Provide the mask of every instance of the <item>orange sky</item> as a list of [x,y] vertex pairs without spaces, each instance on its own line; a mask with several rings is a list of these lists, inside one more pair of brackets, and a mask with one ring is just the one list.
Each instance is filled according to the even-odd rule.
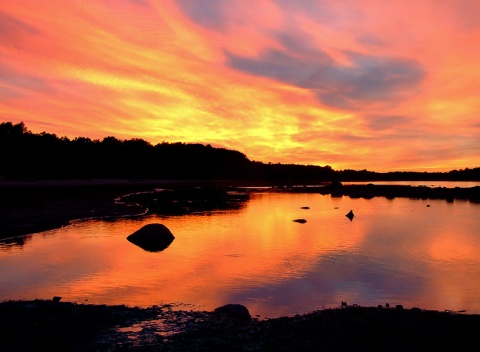
[[154,144],[162,142],[197,142],[239,150],[254,161],[329,165],[338,170],[344,169],[441,171],[480,166],[480,2],[472,0],[441,1],[321,0],[59,0],[37,1],[18,0],[0,3],[0,121],[25,122],[27,128],[36,133],[44,131],[71,138],[81,136],[100,139],[110,135],[121,139],[142,138]]

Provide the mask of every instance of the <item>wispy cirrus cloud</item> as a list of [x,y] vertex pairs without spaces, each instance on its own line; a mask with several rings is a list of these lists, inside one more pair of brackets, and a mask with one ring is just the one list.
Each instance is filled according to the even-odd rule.
[[344,109],[360,108],[362,104],[376,103],[391,104],[412,94],[424,79],[426,72],[419,63],[413,60],[391,57],[379,57],[356,53],[345,53],[350,63],[344,64],[337,62],[326,53],[318,49],[313,53],[303,56],[302,48],[296,42],[288,40],[288,36],[283,36],[283,43],[290,44],[287,51],[275,50],[267,50],[258,57],[254,58],[243,57],[227,52],[227,65],[243,72],[276,80],[302,88],[311,90],[323,104]]
[[22,34],[39,34],[40,32],[37,28],[19,19],[0,11],[0,43],[12,42],[15,40],[19,40]]
[[240,150],[254,160],[269,162],[328,164],[335,168],[380,169],[448,169],[478,166],[479,128],[480,55],[477,44],[480,40],[480,4],[467,0],[452,2],[425,1],[285,0],[246,1],[242,0],[118,0],[78,1],[50,0],[46,2],[18,0],[0,3],[0,121],[25,121],[33,132],[43,131],[48,126],[50,132],[71,137],[82,135],[93,138],[114,135],[120,138],[140,137],[155,143],[163,141],[203,142]]
[[16,98],[28,96],[31,94],[39,93],[52,92],[52,88],[48,81],[32,74],[20,72],[14,68],[4,65],[0,61],[0,89],[3,89],[3,94],[0,94],[0,101],[7,101],[12,98]]
[[397,115],[392,115],[388,116],[382,115],[378,115],[376,116],[370,116],[366,117],[366,121],[368,128],[377,131],[397,129],[396,128],[407,126],[411,119],[405,116]]
[[231,18],[225,15],[225,13],[231,5],[235,3],[230,0],[198,0],[194,1],[186,0],[176,0],[176,2],[183,12],[190,18],[199,25],[219,31],[224,30],[226,26],[230,23]]

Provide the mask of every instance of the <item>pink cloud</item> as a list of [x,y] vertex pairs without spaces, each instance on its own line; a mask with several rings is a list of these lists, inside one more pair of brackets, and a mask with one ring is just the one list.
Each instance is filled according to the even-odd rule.
[[151,142],[174,141],[211,143],[239,150],[254,160],[290,163],[328,164],[335,168],[381,169],[442,167],[448,169],[477,166],[480,151],[478,127],[480,79],[478,43],[480,39],[480,6],[471,1],[446,2],[430,1],[417,2],[278,0],[252,2],[217,0],[200,1],[106,0],[91,2],[50,1],[46,3],[20,0],[0,4],[0,121],[24,121],[33,132],[47,131],[61,135],[101,138],[108,135],[124,138],[141,137]]

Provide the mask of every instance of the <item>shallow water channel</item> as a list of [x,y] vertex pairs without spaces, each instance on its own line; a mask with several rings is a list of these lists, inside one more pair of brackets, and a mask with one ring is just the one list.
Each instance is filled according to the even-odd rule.
[[[402,198],[388,199],[381,197],[370,199],[335,198],[328,195],[255,192],[243,208],[232,211],[221,211],[190,215],[162,217],[154,215],[113,220],[92,220],[77,222],[69,226],[28,236],[22,245],[0,244],[0,300],[62,297],[64,301],[99,304],[124,304],[134,306],[147,306],[181,302],[194,309],[209,310],[227,303],[245,304],[252,314],[262,318],[305,313],[316,309],[339,306],[341,301],[364,306],[397,305],[443,310],[465,310],[469,313],[480,313],[480,204],[468,201],[420,200]],[[173,243],[163,251],[154,253],[145,251],[126,240],[128,235],[148,223],[161,223],[167,226],[175,236]],[[351,209],[355,215],[352,222],[345,216]],[[307,220],[304,224],[292,221],[300,218]]]

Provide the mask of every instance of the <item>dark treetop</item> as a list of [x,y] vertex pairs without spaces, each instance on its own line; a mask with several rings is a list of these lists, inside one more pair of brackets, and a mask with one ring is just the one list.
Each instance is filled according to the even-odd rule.
[[98,140],[82,137],[71,139],[44,132],[37,134],[30,132],[23,123],[15,124],[6,122],[0,124],[0,177],[11,179],[91,179],[96,178],[125,179],[215,180],[260,181],[272,183],[301,183],[339,180],[343,181],[406,180],[480,180],[480,168],[453,170],[447,173],[396,172],[378,173],[365,170],[349,170],[335,171],[329,166],[323,166],[288,164],[275,164],[251,161],[242,152],[221,148],[215,148],[209,145],[179,143],[161,143],[153,145],[144,140],[136,138],[123,141],[111,136]]

